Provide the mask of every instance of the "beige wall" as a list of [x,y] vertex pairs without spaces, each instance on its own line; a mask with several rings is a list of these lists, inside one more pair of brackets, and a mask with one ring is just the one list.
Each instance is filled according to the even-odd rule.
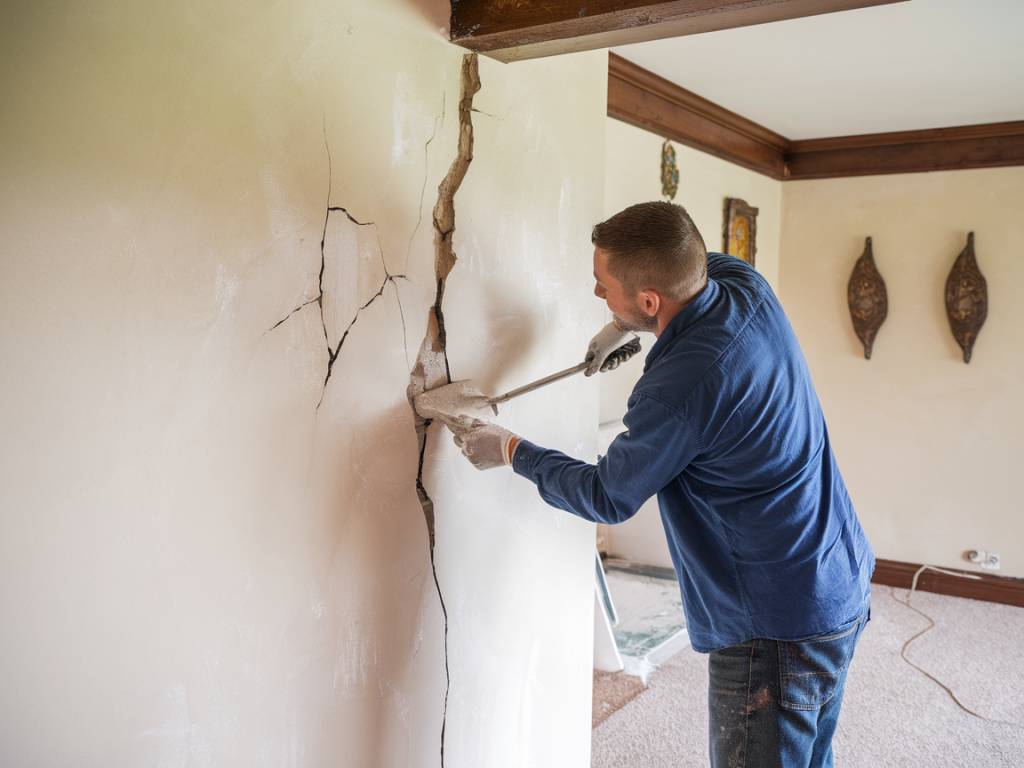
[[[447,2],[294,3],[24,5],[0,27],[0,242],[4,274],[0,284],[0,424],[0,604],[3,620],[0,764],[15,766],[438,766],[446,687],[444,620],[432,577],[424,515],[416,495],[418,452],[406,387],[434,295],[432,205],[456,149],[461,52],[440,34]],[[542,375],[574,358],[602,315],[590,292],[589,226],[602,215],[606,58],[594,53],[512,65],[482,61],[474,160],[456,200],[456,253],[445,301],[451,371],[494,390]],[[508,472],[476,473],[433,426],[423,473],[437,516],[437,572],[448,612],[447,767],[589,765],[593,528],[540,502],[532,486]],[[537,441],[593,457],[598,416],[597,391],[580,378],[503,410],[502,421]],[[324,389],[329,352],[357,315]],[[323,238],[323,318],[314,302],[272,327],[318,293]],[[328,201],[367,225],[359,227],[337,211],[324,226]]]
[[[1000,553],[1005,575],[1024,576],[1024,516],[1016,483],[1020,437],[1024,429],[1024,307],[1018,294],[1024,282],[1024,168],[1007,168],[785,183],[783,189],[781,296],[809,362],[829,425],[833,444],[852,498],[879,557],[967,568],[961,551],[973,547]],[[975,231],[977,260],[988,281],[990,308],[970,364],[964,365],[944,312],[944,285],[948,272],[971,230]],[[847,306],[846,288],[849,275],[868,235],[873,238],[875,260],[888,286],[889,312],[868,362],[853,332]]]
[[[737,196],[758,209],[756,266],[777,290],[779,273],[779,249],[782,197],[781,182],[674,142],[680,175],[679,188],[674,201],[686,208],[703,236],[709,250],[721,251],[724,199]],[[662,199],[660,176],[662,137],[608,117],[607,124],[605,194],[605,215],[611,215],[633,203]],[[656,502],[648,502],[635,518],[624,524],[604,529],[608,552],[645,563],[671,566]],[[641,334],[644,352],[616,371],[601,375],[601,422],[617,422],[625,412],[627,399],[643,368],[643,358],[655,340],[651,334]]]
[[[984,549],[1001,554],[1003,575],[1024,576],[1024,520],[1013,484],[1016,437],[1024,431],[1024,405],[1019,384],[1024,376],[1024,310],[1017,309],[1014,291],[1024,277],[1024,262],[1016,255],[1024,241],[1024,170],[1017,168],[781,183],[677,144],[681,179],[677,201],[687,207],[711,248],[720,248],[721,202],[725,196],[742,197],[760,209],[757,263],[780,295],[809,362],[841,468],[865,528],[880,557],[971,569],[961,556],[964,549]],[[610,215],[631,203],[660,197],[660,136],[608,119],[605,213]],[[969,365],[963,364],[943,311],[944,280],[970,229],[976,233],[978,259],[989,285],[990,313]],[[873,236],[876,260],[889,288],[890,314],[876,342],[872,361],[865,361],[851,324],[846,302],[846,283],[867,235]],[[670,564],[655,503],[649,502],[633,521],[603,531],[610,553],[653,564]],[[630,390],[643,369],[640,357],[601,379],[601,423],[619,420]],[[654,338],[644,335],[645,351]]]

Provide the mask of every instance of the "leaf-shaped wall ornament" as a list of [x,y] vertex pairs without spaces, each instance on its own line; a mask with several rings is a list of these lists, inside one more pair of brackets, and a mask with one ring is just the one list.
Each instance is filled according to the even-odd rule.
[[886,285],[874,261],[872,247],[872,237],[866,237],[864,252],[856,262],[848,283],[848,304],[855,332],[864,347],[865,358],[870,360],[874,340],[887,315],[888,305]]
[[946,281],[945,296],[946,308],[953,336],[963,351],[963,359],[965,363],[970,363],[973,346],[987,317],[988,304],[987,283],[978,266],[974,250],[974,232],[969,232],[967,239],[967,244],[958,256]]

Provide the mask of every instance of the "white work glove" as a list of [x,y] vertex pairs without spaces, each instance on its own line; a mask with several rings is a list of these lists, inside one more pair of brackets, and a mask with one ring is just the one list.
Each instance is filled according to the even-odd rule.
[[521,438],[498,425],[467,416],[460,416],[455,419],[445,419],[444,422],[453,433],[455,443],[470,462],[478,469],[483,470],[511,464],[514,453]]
[[415,409],[423,418],[432,419],[439,418],[443,420],[467,414],[480,413],[498,414],[497,406],[490,404],[487,397],[475,385],[471,379],[454,381],[450,384],[426,392],[416,399]]
[[494,415],[498,415],[497,406],[490,403],[487,396],[480,391],[471,379],[457,381],[452,383],[459,386],[459,397],[456,403],[456,408],[461,412],[488,412]]
[[605,364],[613,354],[630,341],[637,341],[635,336],[631,331],[621,330],[613,320],[605,326],[593,337],[588,346],[585,360],[588,364],[584,371],[585,376],[590,376],[600,371],[611,370],[640,350],[638,342],[630,351],[623,350],[623,355],[617,355],[606,368]]

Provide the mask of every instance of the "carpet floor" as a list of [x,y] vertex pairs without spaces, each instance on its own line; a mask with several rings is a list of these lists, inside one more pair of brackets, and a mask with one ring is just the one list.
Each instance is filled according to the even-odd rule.
[[[839,727],[833,743],[836,765],[842,768],[902,768],[909,765],[936,768],[1015,768],[1024,765],[1024,665],[1020,659],[1024,643],[1024,609],[916,591],[907,607],[908,591],[875,585],[872,600],[872,620],[864,631],[849,673]],[[646,689],[599,724],[593,731],[593,768],[672,768],[707,765],[707,657],[687,649],[668,660],[651,675]],[[949,691],[900,658],[904,643],[929,626],[928,616],[936,625],[906,648],[907,658],[947,687]]]
[[596,728],[601,723],[635,698],[645,690],[645,686],[639,677],[622,672],[606,672],[595,670],[594,674],[593,687],[592,728]]

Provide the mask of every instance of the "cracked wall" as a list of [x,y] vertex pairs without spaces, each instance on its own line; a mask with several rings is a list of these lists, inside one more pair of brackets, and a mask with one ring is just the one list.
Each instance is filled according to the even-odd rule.
[[[444,429],[417,424],[407,398],[410,388],[465,377],[497,392],[576,360],[602,314],[590,291],[589,227],[601,214],[605,60],[599,52],[510,66],[469,58],[443,41],[432,18],[398,0],[352,8],[312,1],[259,9],[234,4],[136,9],[101,2],[85,9],[22,8],[0,30],[1,87],[12,116],[1,124],[0,227],[7,268],[1,287],[5,391],[0,410],[9,438],[0,467],[0,591],[10,630],[1,668],[9,687],[0,709],[0,763],[219,766],[535,766],[588,764],[593,529],[544,505],[529,485],[508,473],[478,474],[459,456]],[[597,394],[580,379],[503,408],[502,422],[536,440],[587,456],[595,447]]]

